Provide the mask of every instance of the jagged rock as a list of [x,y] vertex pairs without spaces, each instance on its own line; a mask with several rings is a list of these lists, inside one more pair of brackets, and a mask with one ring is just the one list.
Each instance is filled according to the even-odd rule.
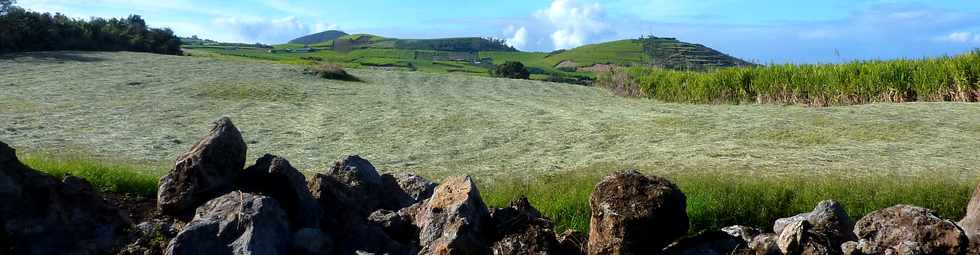
[[136,225],[135,240],[126,246],[117,253],[119,255],[161,255],[163,251],[166,247],[170,239],[174,238],[179,232],[175,222],[171,219],[153,219]]
[[485,221],[489,220],[490,214],[470,176],[449,178],[435,189],[433,196],[424,203],[414,208],[416,211],[408,214],[414,216],[413,222],[420,228],[419,238],[422,249],[420,254],[489,254],[488,246],[483,237]]
[[747,244],[752,242],[754,238],[764,232],[760,229],[746,226],[736,225],[735,226],[731,226],[721,229],[721,231],[726,233],[734,237],[740,238]]
[[359,251],[364,252],[383,254],[410,254],[417,251],[412,243],[404,244],[399,242],[388,235],[380,224],[372,224],[368,217],[381,205],[381,178],[371,163],[357,156],[348,156],[334,164],[325,174],[316,174],[310,184],[310,190],[324,211],[323,226],[325,231],[331,234],[336,238],[335,243],[339,254],[351,254]]
[[370,254],[409,255],[407,254],[427,254],[425,253],[419,253],[418,249],[411,245],[401,243],[387,235],[380,226],[371,224],[365,220],[361,220],[360,222],[351,224],[349,232],[344,234],[349,238],[338,238],[338,244],[339,248],[337,254],[351,254],[357,252],[362,252]]
[[777,239],[777,244],[780,251],[784,254],[800,254],[802,252],[807,240],[806,238],[811,226],[809,222],[805,220],[792,222],[783,228]]
[[228,118],[223,118],[216,122],[208,135],[192,147],[191,150],[179,157],[174,168],[166,175],[160,179],[157,200],[161,213],[186,219],[191,215],[196,207],[214,198],[227,193],[234,189],[234,185],[239,174],[244,167],[247,147],[239,131]]
[[290,255],[326,255],[333,254],[333,240],[318,228],[304,228],[299,230],[293,235],[292,246],[290,250]]
[[799,250],[796,252],[811,254],[824,250],[828,250],[835,254],[840,253],[840,247],[844,242],[857,240],[853,233],[853,228],[854,224],[850,219],[842,205],[835,201],[829,200],[821,202],[810,212],[797,215],[792,217],[779,219],[774,224],[774,232],[780,234],[786,233],[785,228],[788,226],[795,226],[800,222],[806,222],[806,230],[797,236],[802,242],[798,244]]
[[0,141],[0,254],[108,254],[122,244],[117,242],[127,236],[125,231],[133,225],[122,211],[108,203],[97,193],[87,181],[77,177],[67,176],[61,180],[34,170],[22,164],[16,156],[16,151]]
[[749,254],[764,255],[784,255],[780,250],[777,240],[780,239],[778,235],[770,233],[767,234],[761,234],[756,236],[748,245],[749,250],[750,250]]
[[662,254],[669,255],[726,255],[735,254],[747,248],[747,243],[741,237],[732,235],[723,231],[709,231],[691,237],[682,239],[665,248]]
[[812,232],[827,243],[830,247],[838,247],[845,242],[857,240],[853,232],[854,227],[854,223],[849,217],[846,211],[842,205],[835,201],[828,200],[820,202],[808,216],[807,220],[812,226]]
[[[347,157],[337,162],[324,174],[316,174],[310,184],[310,190],[315,198],[320,204],[326,215],[327,220],[331,220],[353,218],[364,219],[371,213],[378,209],[380,202],[381,178],[371,163],[355,155]],[[327,225],[338,224],[334,222],[326,222]]]
[[432,196],[436,184],[420,176],[412,174],[398,175],[385,174],[381,176],[382,184],[382,203],[381,208],[388,210],[397,210],[419,203]]
[[290,219],[290,225],[293,229],[310,228],[319,228],[323,213],[318,202],[314,198],[308,188],[305,176],[291,165],[286,159],[272,155],[267,154],[257,160],[255,165],[248,167],[241,175],[239,181],[239,188],[245,192],[261,194],[274,198],[287,213]]
[[961,220],[958,223],[970,240],[975,243],[980,243],[980,184],[978,184],[969,202],[965,217]]
[[576,255],[580,255],[587,254],[588,250],[588,237],[586,234],[573,229],[569,229],[564,232],[558,235],[557,238],[559,244],[558,252],[555,254]]
[[845,243],[842,247],[851,254],[949,254],[956,255],[965,253],[969,247],[969,241],[963,231],[951,221],[939,218],[934,212],[928,209],[906,205],[898,205],[870,213],[857,222],[854,232],[860,241],[856,243],[852,242]]
[[842,246],[842,254],[847,255],[856,255],[869,254],[867,255],[876,254],[881,254],[884,252],[880,250],[879,251],[878,247],[868,243],[868,240],[861,240],[857,241],[853,241],[845,242]]
[[492,254],[552,254],[558,250],[558,241],[554,232],[552,223],[547,219],[542,217],[539,211],[530,204],[526,197],[522,197],[510,203],[510,207],[491,210],[491,219],[495,232],[494,238],[495,242],[491,245]]
[[811,213],[802,213],[791,217],[777,219],[773,226],[773,233],[779,234],[783,232],[784,228],[792,224],[802,221],[806,221]]
[[378,226],[380,226],[385,233],[394,240],[407,245],[414,246],[418,246],[418,239],[419,229],[412,222],[411,216],[403,214],[405,213],[381,209],[371,214],[368,219],[372,223]]
[[688,218],[686,212],[686,198],[677,186],[664,178],[656,177],[649,178],[635,171],[630,171],[605,177],[596,187],[591,196],[590,202],[592,211],[589,239],[589,254],[652,254],[658,252],[668,244],[687,233],[688,227]]
[[211,200],[197,209],[196,214],[193,219],[169,244],[164,254],[170,255],[189,254],[287,254],[290,247],[291,234],[289,230],[287,215],[276,200],[270,197],[235,191]]

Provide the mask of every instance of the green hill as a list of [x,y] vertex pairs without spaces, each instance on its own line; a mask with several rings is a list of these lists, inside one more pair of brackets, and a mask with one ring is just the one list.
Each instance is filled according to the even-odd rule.
[[316,44],[334,40],[340,37],[348,35],[347,33],[340,31],[334,30],[331,30],[304,36],[294,39],[288,42],[290,44]]
[[549,54],[545,59],[545,63],[554,66],[569,66],[586,67],[598,64],[610,64],[624,66],[653,66],[678,70],[702,70],[723,67],[750,66],[754,64],[728,55],[700,44],[685,43],[673,38],[662,38],[650,36],[637,39],[623,40],[583,46],[554,54]]

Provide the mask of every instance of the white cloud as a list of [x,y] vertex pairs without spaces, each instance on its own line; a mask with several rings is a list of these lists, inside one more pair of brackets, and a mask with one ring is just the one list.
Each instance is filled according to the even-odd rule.
[[212,30],[221,31],[226,31],[233,41],[244,42],[282,43],[291,39],[312,33],[325,26],[324,24],[308,25],[297,18],[291,16],[278,19],[228,17],[215,19],[211,23]]
[[515,48],[519,49],[523,49],[527,46],[528,38],[528,32],[526,27],[515,28],[514,26],[509,26],[505,31],[506,34],[511,34],[513,35],[506,39],[506,44]]
[[938,41],[942,42],[961,43],[980,43],[980,33],[962,32],[954,32],[947,35],[935,38],[937,42]]
[[598,3],[588,4],[580,4],[573,0],[555,0],[548,9],[538,11],[535,16],[548,22],[555,30],[551,34],[551,38],[556,49],[564,49],[577,47],[594,41],[610,31],[610,26],[606,23],[604,10]]
[[292,16],[276,19],[269,19],[253,17],[227,17],[217,18],[208,23],[204,24],[185,22],[160,22],[161,25],[172,28],[178,35],[183,36],[197,35],[204,38],[225,42],[234,42],[253,43],[257,42],[269,44],[283,43],[295,38],[309,34],[339,28],[335,25],[322,22],[310,24]]

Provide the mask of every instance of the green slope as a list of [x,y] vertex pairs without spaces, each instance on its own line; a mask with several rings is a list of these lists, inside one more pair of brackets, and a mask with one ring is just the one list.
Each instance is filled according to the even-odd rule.
[[550,65],[555,66],[565,61],[571,61],[577,66],[582,67],[591,66],[597,64],[613,64],[623,66],[634,66],[647,65],[679,70],[702,70],[723,67],[746,66],[754,64],[733,57],[702,45],[682,42],[672,38],[647,37],[638,39],[623,40],[583,46],[546,57],[544,62]]
[[335,30],[331,30],[322,32],[304,36],[289,41],[289,44],[316,44],[325,42],[337,39],[348,34],[344,32]]

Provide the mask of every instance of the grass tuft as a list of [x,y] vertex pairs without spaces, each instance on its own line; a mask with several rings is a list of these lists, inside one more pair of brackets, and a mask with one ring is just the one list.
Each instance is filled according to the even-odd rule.
[[307,72],[315,75],[321,78],[326,79],[348,81],[361,81],[360,79],[348,73],[344,70],[343,66],[335,64],[319,64],[308,67]]

